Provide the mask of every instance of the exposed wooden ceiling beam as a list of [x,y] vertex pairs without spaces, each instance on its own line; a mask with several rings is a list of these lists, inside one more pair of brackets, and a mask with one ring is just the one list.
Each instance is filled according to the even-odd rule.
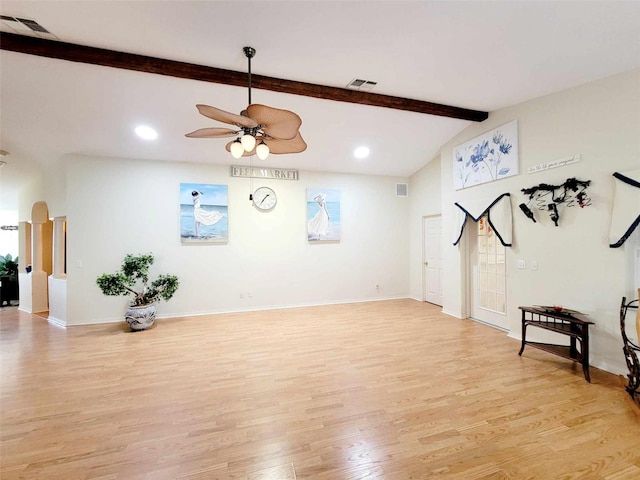
[[[247,87],[247,73],[188,63],[50,40],[4,32],[0,32],[0,48],[5,50],[77,62],[156,74],[215,83]],[[252,88],[330,100],[402,110],[479,122],[488,118],[488,112],[479,111],[418,100],[314,84],[252,74]]]

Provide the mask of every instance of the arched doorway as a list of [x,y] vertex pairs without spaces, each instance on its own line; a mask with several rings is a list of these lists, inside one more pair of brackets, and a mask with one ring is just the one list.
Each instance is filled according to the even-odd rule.
[[52,256],[53,224],[48,217],[48,208],[46,202],[40,201],[33,204],[30,222],[21,222],[19,226],[20,242],[20,270],[19,274],[20,286],[20,309],[32,313],[46,312],[49,308],[48,293],[48,278],[52,271]]

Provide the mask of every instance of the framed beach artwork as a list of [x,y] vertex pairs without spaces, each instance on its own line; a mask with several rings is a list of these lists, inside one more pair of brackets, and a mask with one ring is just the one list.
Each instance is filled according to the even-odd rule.
[[340,190],[332,189],[327,189],[309,188],[307,191],[307,238],[309,242],[336,241],[340,241],[341,231],[340,202]]
[[518,137],[517,120],[514,120],[454,148],[453,155],[453,175],[454,189],[457,190],[519,174],[518,143]]
[[181,244],[188,244],[226,243],[228,239],[228,185],[223,185],[192,183],[180,183],[180,212]]

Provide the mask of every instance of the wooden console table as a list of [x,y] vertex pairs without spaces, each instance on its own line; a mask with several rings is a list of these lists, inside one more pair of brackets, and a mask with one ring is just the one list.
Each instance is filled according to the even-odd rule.
[[[582,364],[583,372],[586,380],[590,383],[589,364],[589,340],[588,327],[594,323],[589,321],[581,314],[572,314],[549,311],[543,308],[528,306],[520,306],[519,308],[522,312],[522,343],[519,355],[523,353],[526,344]],[[528,325],[569,336],[571,341],[569,346],[536,342],[526,341],[526,331]],[[578,343],[580,348],[576,348]]]

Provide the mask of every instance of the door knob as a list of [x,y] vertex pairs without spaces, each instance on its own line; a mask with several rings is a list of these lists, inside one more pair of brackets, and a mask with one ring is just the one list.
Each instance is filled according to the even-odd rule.
[[428,262],[424,262],[425,266],[428,266]]

